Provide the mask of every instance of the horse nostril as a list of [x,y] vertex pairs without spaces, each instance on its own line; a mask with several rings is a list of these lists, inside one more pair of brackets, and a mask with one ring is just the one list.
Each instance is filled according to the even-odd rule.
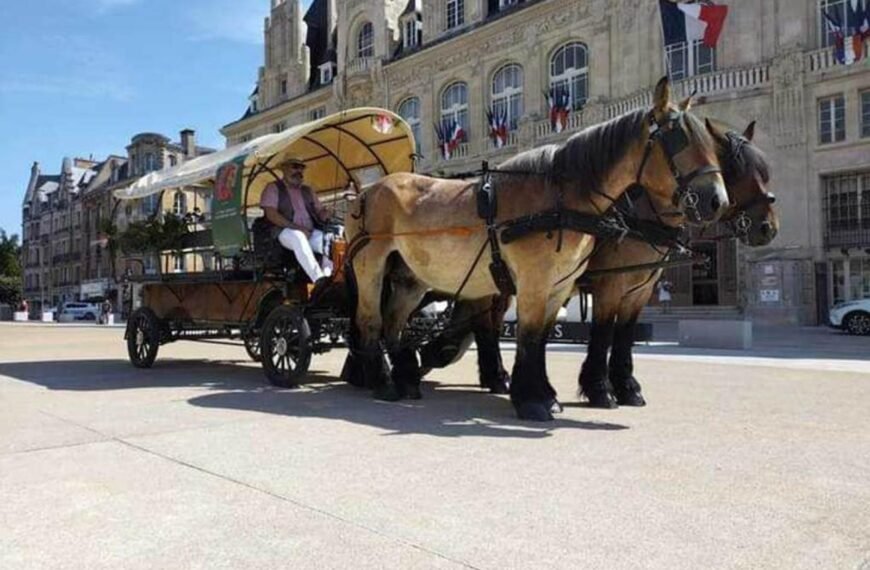
[[763,222],[760,227],[760,230],[763,236],[766,238],[772,237],[774,230],[773,225],[768,222]]
[[723,205],[720,199],[717,195],[712,196],[711,205],[711,212],[717,212],[721,207]]

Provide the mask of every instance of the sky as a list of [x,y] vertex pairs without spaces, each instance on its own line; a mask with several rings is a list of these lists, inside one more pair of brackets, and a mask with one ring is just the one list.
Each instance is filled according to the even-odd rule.
[[198,144],[222,149],[225,145],[219,128],[241,117],[256,81],[258,67],[263,63],[263,19],[269,14],[269,0],[0,0],[0,173],[0,229],[21,234],[21,205],[34,160],[39,162],[43,174],[58,174],[64,156],[104,158],[111,153],[124,156],[132,135],[142,132],[159,132],[177,141],[182,128],[196,129]]

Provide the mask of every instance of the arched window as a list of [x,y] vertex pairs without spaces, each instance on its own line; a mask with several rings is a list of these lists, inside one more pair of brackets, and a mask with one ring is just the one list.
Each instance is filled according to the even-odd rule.
[[175,193],[173,201],[173,214],[179,217],[183,216],[187,213],[186,200],[186,195],[180,191]]
[[523,114],[523,71],[521,66],[517,64],[509,64],[502,67],[494,74],[491,89],[492,111],[497,116],[504,114],[507,120],[508,128],[512,130],[517,128],[518,122]]
[[464,133],[463,140],[468,140],[469,133],[468,124],[467,84],[463,82],[455,82],[443,90],[441,97],[441,122],[442,128],[447,129],[451,128],[454,122],[461,126]]
[[365,22],[360,27],[357,36],[357,58],[369,58],[374,56],[374,36],[373,25],[369,22]]
[[420,100],[416,97],[412,97],[404,100],[399,106],[398,113],[410,126],[416,142],[416,152],[420,154],[420,130],[421,126],[420,111]]
[[586,103],[588,96],[588,58],[586,45],[578,42],[573,42],[559,48],[552,57],[550,65],[550,88],[567,89],[572,110],[578,110]]

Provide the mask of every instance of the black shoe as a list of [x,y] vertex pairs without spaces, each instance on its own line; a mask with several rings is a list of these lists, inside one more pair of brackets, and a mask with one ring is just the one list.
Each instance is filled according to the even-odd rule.
[[318,301],[329,288],[332,283],[331,277],[325,276],[320,278],[314,283],[309,295],[309,303],[314,303]]

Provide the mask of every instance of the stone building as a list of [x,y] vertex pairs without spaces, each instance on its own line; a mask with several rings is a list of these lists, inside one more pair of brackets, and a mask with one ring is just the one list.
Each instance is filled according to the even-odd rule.
[[[315,0],[303,16],[299,0],[273,0],[265,25],[264,65],[244,116],[221,130],[231,145],[345,108],[364,105],[384,106],[399,112],[412,126],[419,142],[419,171],[444,173],[476,169],[483,158],[496,163],[523,149],[566,139],[572,132],[650,103],[651,88],[663,74],[670,74],[680,95],[698,91],[698,114],[714,117],[740,129],[757,119],[755,142],[767,152],[773,169],[772,187],[783,224],[776,240],[767,248],[749,249],[729,241],[695,243],[714,262],[708,266],[670,270],[675,306],[717,306],[774,322],[813,323],[824,319],[827,307],[836,301],[870,296],[870,64],[865,60],[848,66],[836,63],[833,35],[825,26],[824,10],[848,23],[846,0],[722,0],[731,10],[715,50],[696,44],[663,46],[658,1],[633,0]],[[565,132],[555,134],[548,119],[545,93],[552,87],[567,90],[572,111]],[[440,152],[434,125],[455,122],[462,124],[466,137],[447,160]],[[487,109],[504,110],[510,127],[507,145],[497,149],[488,136]]]
[[122,292],[120,286],[125,275],[177,271],[200,271],[210,267],[211,257],[191,248],[179,254],[144,254],[118,255],[113,261],[108,253],[103,221],[111,220],[121,232],[132,222],[167,213],[188,219],[190,230],[200,229],[210,214],[210,195],[193,187],[160,194],[142,200],[121,203],[113,197],[113,191],[131,184],[136,179],[153,171],[174,166],[192,158],[215,151],[195,144],[195,131],[183,130],[177,143],[160,134],[144,133],[134,136],[127,148],[127,157],[111,156],[100,162],[78,158],[64,159],[60,175],[42,175],[38,164],[34,163],[23,203],[22,253],[24,272],[24,293],[36,312],[42,307],[58,307],[65,302],[109,298],[120,304]]
[[[211,153],[214,149],[196,145],[195,131],[186,129],[180,132],[180,141],[174,144],[168,137],[154,133],[142,133],[134,136],[128,146],[125,174],[114,183],[107,185],[103,191],[110,197],[116,189],[130,185],[138,178],[154,171],[172,167],[191,159]],[[119,231],[125,230],[130,223],[169,213],[181,218],[190,219],[190,230],[199,229],[199,224],[207,219],[211,211],[211,193],[193,188],[183,188],[156,194],[140,200],[117,202],[111,197],[114,209],[113,218]],[[191,250],[178,255],[172,254],[143,254],[122,256],[116,264],[116,272],[128,275],[155,274],[161,272],[201,271],[210,268],[211,256]]]
[[35,311],[51,307],[58,307],[66,302],[78,300],[82,274],[82,193],[96,174],[97,163],[90,159],[76,158],[63,158],[60,174],[43,176],[38,163],[34,163],[22,207],[22,265],[24,269],[24,294]]

